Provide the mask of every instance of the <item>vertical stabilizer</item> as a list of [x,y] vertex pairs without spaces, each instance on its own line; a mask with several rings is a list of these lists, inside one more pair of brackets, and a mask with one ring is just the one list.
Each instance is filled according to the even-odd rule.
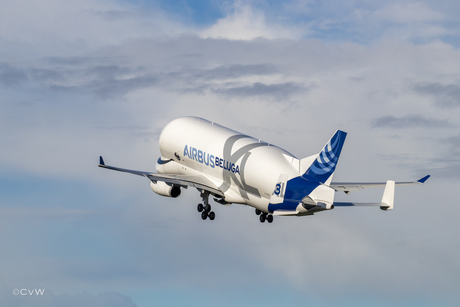
[[328,184],[326,183],[329,179],[331,179],[336,167],[347,133],[338,129],[319,154],[301,160],[301,165],[305,165],[306,162],[310,162],[311,164],[302,176],[306,179]]

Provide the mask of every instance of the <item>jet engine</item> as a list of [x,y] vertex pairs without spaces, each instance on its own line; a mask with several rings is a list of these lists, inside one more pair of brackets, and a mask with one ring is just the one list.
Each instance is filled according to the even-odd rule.
[[177,197],[181,194],[181,190],[179,186],[175,185],[169,185],[162,181],[157,181],[156,183],[152,182],[151,183],[150,185],[152,190],[156,193],[163,196],[176,198]]

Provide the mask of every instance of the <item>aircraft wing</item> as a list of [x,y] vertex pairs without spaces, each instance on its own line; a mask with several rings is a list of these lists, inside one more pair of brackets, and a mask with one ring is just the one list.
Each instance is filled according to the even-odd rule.
[[[358,191],[367,188],[376,188],[385,187],[386,183],[387,182],[332,182],[329,186],[337,191],[343,191],[347,193],[351,191]],[[395,182],[395,185],[407,185],[422,184],[431,176],[429,175],[428,175],[416,181],[410,182]]]
[[389,180],[385,183],[385,187],[381,202],[377,203],[368,203],[346,202],[334,202],[334,206],[378,206],[383,210],[389,210],[393,209],[394,205],[394,201],[395,183],[394,181]]
[[188,175],[166,174],[162,174],[126,169],[110,166],[105,164],[103,159],[100,155],[100,160],[99,167],[132,174],[145,177],[149,179],[153,182],[162,181],[168,184],[178,185],[184,187],[192,186],[196,188],[201,189],[208,191],[213,194],[218,195],[223,197],[224,193],[214,184],[208,179],[204,176],[198,175]]

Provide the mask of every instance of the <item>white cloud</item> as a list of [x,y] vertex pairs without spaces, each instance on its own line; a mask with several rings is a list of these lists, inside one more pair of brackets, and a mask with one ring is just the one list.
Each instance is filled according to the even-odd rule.
[[280,24],[273,23],[272,21],[267,21],[263,12],[259,10],[255,10],[251,6],[240,1],[234,2],[234,7],[230,14],[225,17],[218,20],[215,24],[201,32],[200,36],[204,38],[211,38],[237,40],[250,40],[258,38],[279,39],[296,39],[301,37],[303,33],[300,28],[286,27]]
[[147,10],[126,3],[122,5],[114,1],[107,0],[93,1],[76,1],[72,0],[64,2],[55,0],[46,0],[39,2],[31,0],[20,0],[12,2],[4,1],[0,3],[0,20],[2,20],[0,31],[0,41],[10,57],[15,51],[19,55],[29,55],[36,56],[38,51],[40,55],[75,55],[111,44],[116,44],[128,39],[143,37],[156,37],[187,32],[186,28],[168,18],[166,13],[159,10]]

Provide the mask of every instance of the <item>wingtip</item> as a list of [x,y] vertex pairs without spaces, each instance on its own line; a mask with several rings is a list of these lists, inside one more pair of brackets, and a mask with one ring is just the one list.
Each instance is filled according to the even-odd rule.
[[105,164],[103,159],[101,155],[100,157],[100,160],[99,165],[100,165],[104,166]]
[[422,184],[429,178],[430,178],[431,175],[428,175],[422,178],[417,181],[418,182]]

